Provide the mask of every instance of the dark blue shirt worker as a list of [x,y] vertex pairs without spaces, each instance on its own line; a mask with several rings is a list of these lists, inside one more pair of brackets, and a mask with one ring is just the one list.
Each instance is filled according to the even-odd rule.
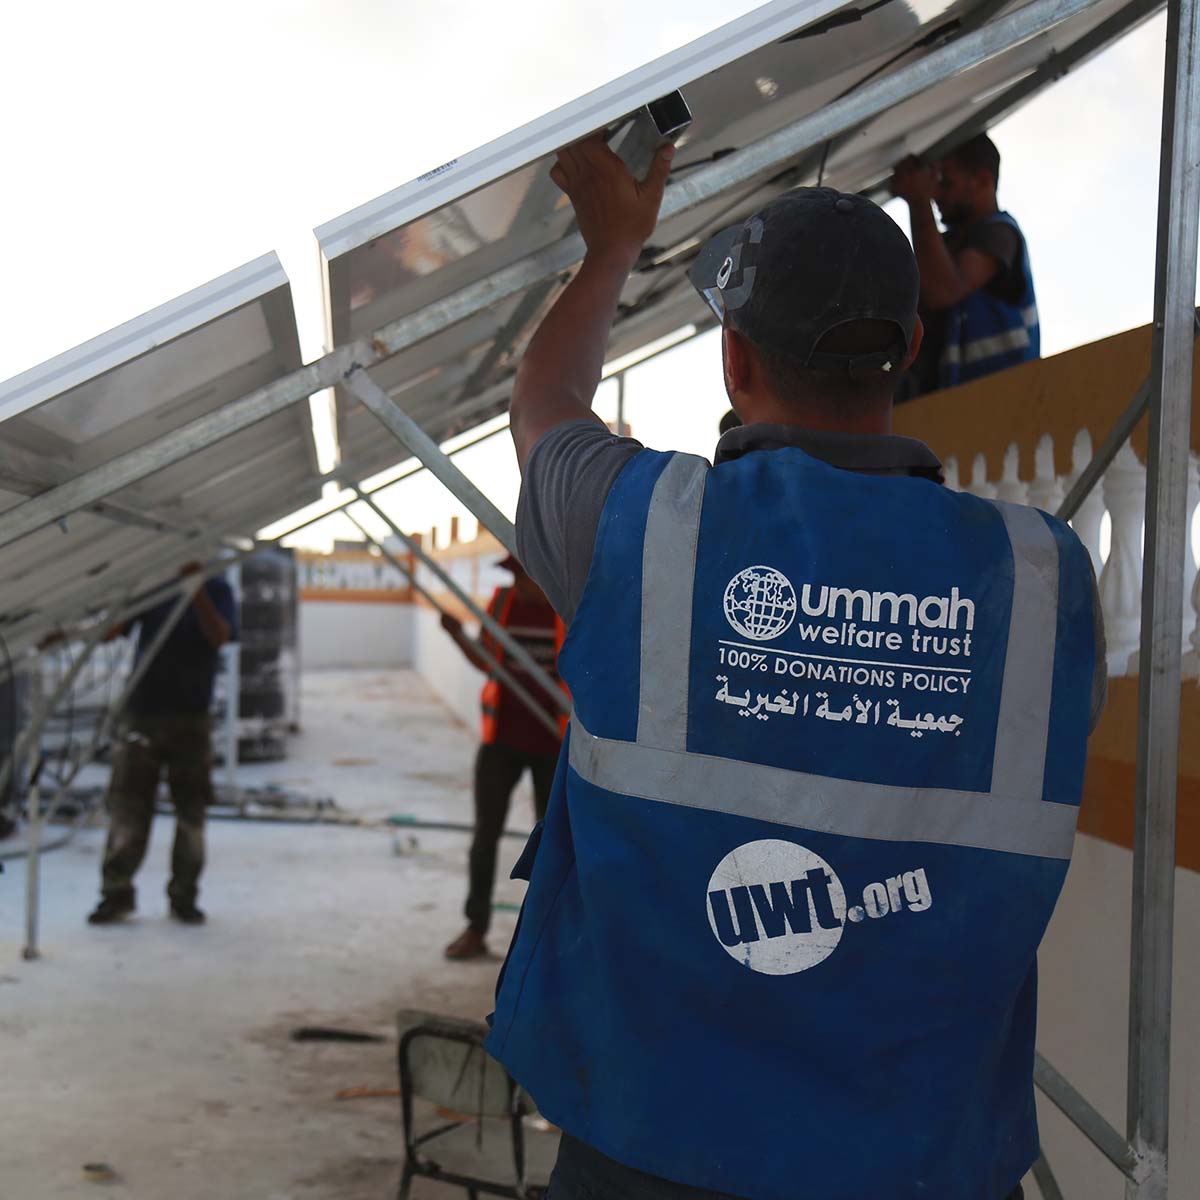
[[[911,157],[896,167],[891,190],[909,205],[913,246],[920,273],[920,315],[926,332],[921,349],[906,379],[905,398],[981,378],[1040,356],[1040,323],[1027,245],[1017,221],[997,205],[1000,153],[987,134],[980,134],[955,148],[936,164],[926,165]],[[946,232],[939,232],[932,205],[936,205]]]
[[1033,1088],[1037,949],[1061,888],[1072,849],[1089,728],[1103,695],[1103,653],[1089,556],[1067,526],[1032,508],[984,501],[941,487],[939,461],[923,444],[890,434],[893,384],[921,345],[916,261],[900,228],[870,201],[826,189],[797,189],[709,240],[689,274],[721,317],[725,388],[742,425],[723,436],[714,463],[613,437],[590,412],[621,290],[654,226],[670,164],[665,150],[640,184],[599,139],[563,150],[552,176],[571,199],[588,254],[529,345],[516,379],[510,417],[523,483],[516,530],[522,560],[570,626],[559,664],[575,706],[546,817],[516,868],[530,886],[498,988],[488,1047],[564,1132],[551,1199],[998,1200],[1015,1195],[1039,1151]]
[[[87,920],[93,924],[107,924],[124,918],[136,908],[134,877],[143,860],[150,834],[160,776],[165,772],[176,816],[168,894],[170,915],[186,924],[200,924],[206,916],[196,903],[199,877],[204,865],[204,832],[206,809],[212,800],[210,708],[221,646],[239,636],[233,589],[223,577],[212,577],[199,588],[136,685],[128,701],[114,745],[111,776],[106,802],[111,818],[102,867],[102,899]],[[109,636],[138,631],[135,665],[140,664],[178,602],[175,597],[147,610]],[[181,571],[186,575],[200,568],[191,563]]]

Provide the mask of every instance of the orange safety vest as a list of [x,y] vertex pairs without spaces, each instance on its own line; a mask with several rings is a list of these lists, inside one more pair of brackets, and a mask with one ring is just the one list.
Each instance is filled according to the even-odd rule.
[[[489,677],[484,684],[481,695],[481,740],[486,744],[495,743],[498,733],[499,714],[502,695],[502,686],[498,678]],[[497,588],[488,606],[488,612],[502,627],[506,627],[515,599],[515,588]],[[502,666],[505,656],[505,649],[485,628],[480,636],[486,648]]]
[[[556,663],[561,652],[567,635],[567,628],[561,618],[556,613],[555,618],[555,641]],[[560,736],[565,738],[570,720],[570,713],[560,713],[557,718],[559,727]],[[570,699],[570,692],[565,682],[560,680],[560,685],[565,695]]]
[[[499,679],[490,676],[484,684],[481,695],[481,740],[486,744],[494,743],[498,737],[500,708],[502,700],[503,686]],[[497,588],[488,606],[488,613],[503,627],[507,629],[517,590],[513,587]],[[485,630],[481,633],[484,646],[500,665],[505,665],[507,653],[503,645]],[[559,618],[555,615],[555,643],[556,657],[562,646],[566,633],[565,627]],[[569,718],[564,714],[557,717],[560,735],[565,736]],[[569,696],[566,687],[560,682],[563,691]]]

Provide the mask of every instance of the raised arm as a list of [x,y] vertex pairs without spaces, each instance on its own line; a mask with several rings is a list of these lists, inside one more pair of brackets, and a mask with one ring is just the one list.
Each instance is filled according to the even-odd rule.
[[[222,614],[214,603],[205,585],[202,583],[193,595],[192,602],[201,632],[213,647],[218,649],[228,642],[232,635],[232,626],[230,621]],[[192,574],[202,569],[200,563],[187,563],[180,571],[181,576]]]
[[441,625],[471,664],[483,673],[491,673],[491,665],[476,643],[465,634],[462,621],[448,613],[443,613],[440,620]]
[[550,428],[569,421],[594,418],[591,407],[622,289],[645,242],[654,229],[675,147],[660,148],[644,181],[639,183],[598,134],[561,151],[550,178],[570,197],[587,250],[582,266],[547,314],[525,351],[514,385],[510,411],[511,430],[521,471],[535,443]]
[[920,274],[920,298],[923,307],[935,311],[948,308],[986,285],[997,273],[1001,264],[994,258],[978,249],[965,248],[956,255],[951,254],[939,229],[931,206],[936,184],[933,168],[909,158],[897,166],[891,185],[892,192],[906,201],[909,207],[913,247]]

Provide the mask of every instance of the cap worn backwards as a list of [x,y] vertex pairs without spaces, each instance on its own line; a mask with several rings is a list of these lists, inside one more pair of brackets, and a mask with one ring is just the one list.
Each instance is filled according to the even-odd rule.
[[[857,371],[897,369],[911,343],[916,322],[919,279],[915,257],[901,228],[871,200],[827,188],[798,188],[782,195],[745,220],[718,232],[705,243],[689,271],[690,280],[717,315],[757,345],[786,354],[805,367]],[[817,345],[833,328],[857,320],[886,321],[897,326],[896,344],[878,353],[851,355],[817,351]]]

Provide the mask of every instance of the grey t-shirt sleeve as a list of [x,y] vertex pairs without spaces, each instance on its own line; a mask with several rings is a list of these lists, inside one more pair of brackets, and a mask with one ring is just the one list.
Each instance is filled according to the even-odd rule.
[[581,599],[589,572],[601,515],[610,490],[624,466],[645,447],[634,439],[617,437],[597,421],[581,420],[554,426],[537,441],[525,465],[517,513],[516,532],[519,557],[527,572],[540,586],[563,621],[569,624]]
[[1006,271],[1012,269],[1017,262],[1021,244],[1020,237],[1012,227],[1000,221],[983,221],[972,226],[967,235],[966,247],[978,250],[996,260],[1002,270]]

